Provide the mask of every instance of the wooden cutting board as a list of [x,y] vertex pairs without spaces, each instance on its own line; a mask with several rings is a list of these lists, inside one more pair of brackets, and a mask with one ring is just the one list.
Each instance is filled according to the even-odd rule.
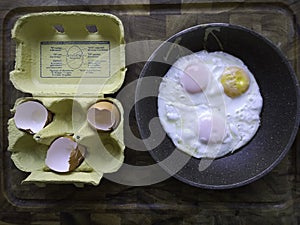
[[[286,1],[250,0],[242,2],[231,0],[207,1],[179,0],[172,1],[146,0],[110,1],[80,0],[68,1],[64,0],[48,1],[35,0],[27,1],[0,1],[1,55],[1,95],[0,100],[2,108],[0,116],[1,125],[0,180],[1,187],[0,200],[0,220],[10,224],[107,224],[111,225],[128,224],[231,224],[297,224],[300,213],[299,194],[299,173],[300,169],[299,146],[299,137],[286,157],[272,172],[260,180],[241,188],[221,191],[206,190],[193,187],[171,178],[159,183],[148,186],[135,187],[118,184],[107,179],[103,179],[98,187],[88,186],[79,189],[71,185],[52,185],[42,188],[32,185],[22,185],[21,181],[27,176],[14,166],[7,151],[7,120],[11,116],[9,111],[17,98],[24,95],[16,90],[9,81],[9,72],[14,68],[15,46],[11,39],[10,31],[18,17],[28,13],[50,11],[67,11],[74,10],[113,13],[121,19],[124,25],[127,45],[126,54],[126,63],[128,70],[125,81],[119,93],[126,88],[126,99],[135,98],[135,81],[138,77],[145,62],[160,42],[181,30],[199,24],[217,22],[236,24],[252,29],[266,37],[282,50],[293,66],[299,79],[300,66],[299,62],[300,4],[295,0]],[[149,165],[155,163],[146,151],[137,151],[131,147],[131,133],[125,133],[125,142],[128,146],[125,151],[125,163],[132,165]],[[138,131],[133,108],[129,118],[130,131],[138,137]]]

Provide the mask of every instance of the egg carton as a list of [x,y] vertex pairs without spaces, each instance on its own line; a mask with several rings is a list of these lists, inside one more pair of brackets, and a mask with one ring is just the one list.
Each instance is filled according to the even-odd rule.
[[[21,98],[17,100],[14,107],[11,111],[15,113],[18,106],[27,101],[38,101],[53,115],[53,120],[37,133],[32,134],[17,128],[14,118],[8,119],[8,135],[9,145],[8,149],[11,153],[11,158],[18,169],[31,173],[22,183],[33,183],[42,186],[48,183],[72,183],[79,187],[85,184],[98,185],[104,173],[109,173],[117,171],[124,161],[123,110],[121,103],[116,99],[104,96],[116,92],[121,86],[124,80],[126,71],[125,64],[125,50],[124,31],[122,23],[116,16],[104,13],[78,12],[52,12],[28,14],[18,19],[12,31],[12,37],[16,43],[16,57],[15,68],[10,74],[10,79],[16,89],[26,93],[31,93],[32,97]],[[58,138],[66,135],[71,136],[75,142],[86,147],[86,153],[83,163],[72,172],[64,173],[58,173],[51,170],[45,163],[46,155],[50,145]],[[112,102],[119,110],[121,117],[117,127],[109,132],[98,131],[89,124],[86,117],[89,108],[95,103],[103,100]]]

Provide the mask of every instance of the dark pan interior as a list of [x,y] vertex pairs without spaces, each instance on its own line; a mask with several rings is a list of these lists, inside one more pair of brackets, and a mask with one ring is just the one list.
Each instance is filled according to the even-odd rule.
[[[157,49],[146,64],[139,78],[155,76],[163,77],[173,63],[180,57],[189,53],[170,46],[169,42],[174,42],[194,52],[205,49],[209,51],[224,51],[241,59],[253,73],[259,86],[263,99],[263,108],[261,114],[261,125],[255,136],[248,144],[232,154],[214,160],[210,166],[202,172],[198,170],[200,159],[191,158],[185,166],[174,176],[182,181],[195,186],[213,189],[221,189],[237,187],[251,182],[261,177],[267,173],[279,163],[290,148],[296,135],[299,124],[299,90],[297,78],[286,59],[278,49],[269,41],[252,31],[242,27],[225,24],[210,24],[196,26],[183,31],[173,36]],[[158,117],[157,108],[157,98],[151,97],[142,99],[136,103],[136,115],[141,136],[145,138],[150,137],[149,123],[152,118]],[[162,161],[174,151],[175,147],[170,138],[166,137],[155,149],[148,149],[153,158],[158,162]],[[149,84],[157,91],[160,83],[146,81],[140,78],[135,95],[140,96]],[[168,63],[164,62],[168,53]]]

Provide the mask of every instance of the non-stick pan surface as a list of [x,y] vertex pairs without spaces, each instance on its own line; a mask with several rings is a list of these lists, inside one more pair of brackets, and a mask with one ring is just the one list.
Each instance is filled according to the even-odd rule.
[[[173,176],[176,178],[191,185],[212,189],[223,189],[241,186],[254,181],[271,171],[283,158],[290,148],[296,136],[299,124],[299,92],[298,81],[288,62],[279,50],[268,40],[252,31],[242,27],[226,24],[207,24],[192,27],[176,34],[163,43],[151,56],[141,73],[136,92],[136,96],[142,96],[144,90],[149,89],[149,84],[156,94],[160,83],[156,78],[163,77],[173,63],[180,57],[190,53],[181,49],[186,48],[194,53],[201,50],[214,51],[224,51],[241,59],[253,73],[259,86],[263,99],[263,108],[261,114],[261,125],[253,139],[245,146],[233,153],[217,159],[213,160],[206,170],[199,171],[199,164],[201,159],[192,158]],[[150,136],[149,123],[153,118],[158,117],[157,106],[157,97],[144,98],[136,102],[136,115],[141,136],[145,139]],[[172,154],[175,148],[170,138],[166,135],[163,141],[156,148],[148,149],[153,158],[159,163]],[[156,126],[157,132],[163,132],[162,126]],[[176,43],[179,47],[169,44]],[[165,167],[166,171],[170,170]]]

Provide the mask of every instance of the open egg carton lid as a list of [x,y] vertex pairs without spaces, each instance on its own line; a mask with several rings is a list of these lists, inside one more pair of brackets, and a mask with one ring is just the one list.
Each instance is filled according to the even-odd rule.
[[15,87],[23,92],[30,93],[34,96],[97,96],[105,94],[113,93],[120,88],[124,80],[126,70],[125,67],[125,50],[124,31],[122,23],[117,17],[111,14],[73,11],[67,12],[54,12],[32,13],[19,18],[12,30],[12,37],[16,43],[16,61],[15,68],[10,74],[10,78]]

